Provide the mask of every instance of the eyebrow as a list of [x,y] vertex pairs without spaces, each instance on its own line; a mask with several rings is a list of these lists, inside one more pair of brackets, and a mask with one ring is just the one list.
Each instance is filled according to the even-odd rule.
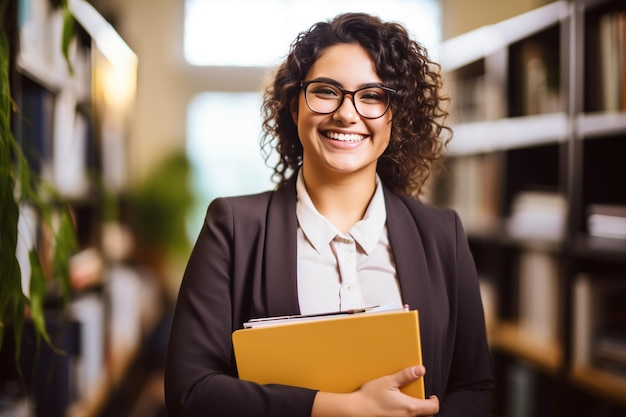
[[[312,82],[323,82],[334,85],[338,87],[345,88],[341,83],[331,78],[323,77],[319,77],[309,81]],[[372,82],[368,83],[365,83],[358,86],[354,91],[365,88],[386,87],[383,83],[379,82]]]

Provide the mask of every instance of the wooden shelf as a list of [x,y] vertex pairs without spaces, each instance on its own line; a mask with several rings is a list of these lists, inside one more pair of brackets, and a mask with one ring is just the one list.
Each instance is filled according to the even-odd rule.
[[617,262],[626,263],[626,239],[592,236],[582,236],[575,240],[573,248],[574,254],[579,257]]
[[598,395],[620,404],[626,406],[626,378],[591,367],[581,366],[574,367],[570,374],[571,381],[583,388],[594,392]]
[[561,346],[555,342],[542,340],[531,332],[513,323],[500,322],[494,326],[491,340],[493,348],[508,352],[531,363],[537,367],[550,374],[555,374],[562,368],[563,354]]

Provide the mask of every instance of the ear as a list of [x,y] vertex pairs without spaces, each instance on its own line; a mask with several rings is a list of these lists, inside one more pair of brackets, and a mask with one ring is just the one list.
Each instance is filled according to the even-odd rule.
[[299,97],[294,97],[291,102],[290,105],[290,112],[294,123],[297,127],[298,122],[299,106],[299,102],[298,104]]

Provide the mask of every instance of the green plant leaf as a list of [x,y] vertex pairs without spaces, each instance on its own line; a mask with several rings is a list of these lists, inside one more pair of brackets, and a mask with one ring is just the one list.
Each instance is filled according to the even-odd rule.
[[2,257],[2,266],[0,270],[0,346],[2,346],[4,335],[4,329],[11,324],[15,330],[20,330],[23,323],[23,295],[21,289],[21,276],[20,267],[15,254],[17,243],[17,226],[19,211],[17,204],[12,197],[6,198],[12,191],[12,181],[7,175],[0,179],[0,222],[2,233],[0,233],[0,253]]
[[14,195],[15,185],[12,168],[12,159],[16,145],[11,129],[11,115],[13,102],[11,98],[9,74],[10,48],[4,25],[4,18],[8,0],[1,0],[0,5],[0,16],[4,17],[0,20],[0,45],[0,232],[0,347],[3,346],[5,331],[10,325],[13,329],[16,346],[16,361],[20,350],[23,328],[25,301],[21,286],[21,275],[19,263],[15,254],[17,244],[18,230],[19,208]]
[[63,15],[62,47],[62,52],[67,64],[70,75],[74,75],[74,71],[70,56],[70,46],[75,33],[75,21],[73,16],[69,8],[67,0],[64,0],[62,5]]
[[[21,350],[22,339],[24,324],[24,313],[26,305],[26,299],[21,290],[21,284],[20,286],[20,291],[15,291],[13,295],[14,296],[12,305],[13,309],[13,315],[14,319],[12,322],[13,331],[15,347],[15,352],[14,357],[15,363],[18,363]],[[1,341],[0,346],[2,346]]]
[[[10,175],[12,142],[14,142],[11,129],[11,108],[12,102],[10,88],[9,70],[10,50],[8,39],[4,27],[4,18],[0,22],[0,50],[0,142],[0,168],[2,177]],[[0,5],[0,16],[4,16],[7,4],[7,0],[1,0]]]
[[53,259],[53,274],[54,278],[58,279],[61,285],[61,290],[64,306],[69,302],[72,290],[71,289],[69,262],[71,255],[75,252],[77,245],[74,229],[70,214],[68,210],[63,210],[60,217],[59,226],[56,236],[56,242],[55,251]]
[[51,346],[50,338],[46,328],[44,309],[44,303],[46,291],[46,281],[40,261],[38,253],[34,249],[29,252],[29,256],[31,267],[30,294],[30,299],[29,303],[33,322],[38,334]]

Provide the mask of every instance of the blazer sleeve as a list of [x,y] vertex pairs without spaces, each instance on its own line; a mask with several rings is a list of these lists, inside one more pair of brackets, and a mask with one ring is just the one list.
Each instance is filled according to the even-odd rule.
[[241,300],[233,300],[232,282],[236,264],[240,259],[233,249],[244,244],[236,239],[249,240],[247,244],[251,247],[257,243],[257,238],[240,232],[242,219],[237,217],[230,200],[217,198],[209,207],[206,218],[185,270],[179,293],[170,334],[165,373],[165,399],[169,417],[213,416],[236,417],[256,416],[275,417],[309,417],[316,392],[308,389],[278,385],[262,385],[238,379],[234,363],[231,336],[233,329],[242,325],[233,321],[233,305],[241,304]]
[[488,415],[494,386],[490,355],[486,335],[483,309],[475,265],[460,221],[455,212],[456,242],[456,249],[453,276],[451,287],[451,320],[456,323],[450,328],[454,330],[452,356],[450,366],[450,371],[444,397],[441,401],[439,417],[483,417]]

